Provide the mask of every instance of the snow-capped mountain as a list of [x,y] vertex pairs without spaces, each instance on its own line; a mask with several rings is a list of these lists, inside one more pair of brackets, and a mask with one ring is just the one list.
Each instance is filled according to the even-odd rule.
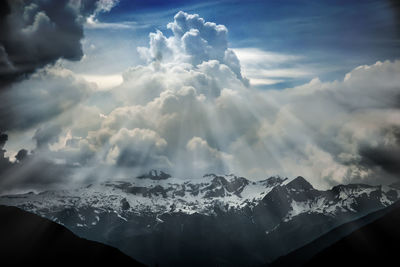
[[[47,191],[38,194],[32,193],[17,195],[0,196],[0,204],[15,206],[40,215],[64,225],[79,235],[116,246],[126,253],[148,264],[185,265],[190,256],[191,266],[194,257],[206,264],[233,265],[248,265],[265,263],[316,238],[336,226],[392,204],[398,200],[400,191],[396,186],[373,186],[360,184],[340,185],[326,191],[317,190],[301,176],[290,181],[286,178],[274,177],[258,181],[251,181],[243,177],[209,174],[199,179],[186,180],[174,178],[164,172],[153,171],[128,181],[115,181],[89,185],[71,190]],[[237,259],[233,258],[230,249],[237,250]]]
[[[92,184],[72,190],[46,191],[38,194],[32,193],[0,197],[0,203],[17,206],[28,211],[46,216],[50,213],[61,211],[67,208],[80,209],[90,207],[98,213],[111,211],[121,216],[128,213],[137,215],[148,214],[160,215],[170,212],[182,212],[188,214],[197,213],[207,215],[215,214],[215,207],[225,210],[233,209],[238,210],[248,206],[254,206],[276,186],[281,184],[287,179],[272,177],[262,181],[252,182],[245,178],[232,175],[219,176],[212,174],[206,175],[199,179],[191,180],[184,180],[171,177],[163,172],[152,171],[148,174],[140,176],[129,181],[120,181]],[[83,219],[82,224],[86,225]]]

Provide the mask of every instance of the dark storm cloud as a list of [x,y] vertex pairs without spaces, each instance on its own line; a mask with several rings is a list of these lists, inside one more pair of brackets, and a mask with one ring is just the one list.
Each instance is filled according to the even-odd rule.
[[[9,163],[7,167],[0,169],[0,194],[12,190],[17,191],[34,190],[38,190],[40,191],[47,190],[60,185],[65,184],[70,180],[70,176],[74,167],[63,164],[56,164],[48,160],[43,159],[34,155],[24,155],[26,157],[19,161],[13,163]],[[16,155],[21,155],[21,151]]]
[[8,158],[4,156],[6,155],[5,154],[6,150],[3,149],[8,139],[8,135],[4,133],[0,132],[0,177],[4,169],[6,169],[11,165]]
[[361,147],[359,152],[363,159],[363,163],[368,166],[372,167],[374,166],[382,168],[385,171],[391,174],[400,175],[400,147],[388,147],[382,146],[384,147]]
[[66,182],[74,167],[64,164],[57,164],[32,153],[31,154],[25,149],[21,149],[15,156],[16,162],[11,162],[9,158],[5,156],[6,151],[3,148],[8,138],[8,135],[0,132],[0,193],[4,193],[8,190],[33,190],[31,189],[42,190],[47,189]]
[[22,162],[23,160],[27,158],[28,154],[28,151],[25,149],[21,149],[17,154],[15,157],[18,162]]
[[0,4],[0,86],[3,86],[17,79],[61,58],[72,60],[79,60],[83,55],[80,41],[83,37],[83,24],[88,16],[94,13],[99,7],[96,0],[75,1],[73,0],[59,0],[55,1],[45,0],[2,0]]
[[7,141],[8,139],[8,135],[5,134],[0,132],[0,149],[2,149]]
[[394,126],[384,130],[381,136],[380,141],[377,146],[365,145],[360,145],[359,152],[362,159],[361,164],[369,168],[379,168],[396,178],[400,178],[400,126]]

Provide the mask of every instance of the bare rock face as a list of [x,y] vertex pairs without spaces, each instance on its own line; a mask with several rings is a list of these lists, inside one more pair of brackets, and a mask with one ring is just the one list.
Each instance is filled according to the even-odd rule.
[[163,180],[167,179],[171,177],[172,176],[162,171],[152,170],[147,174],[144,174],[137,177],[139,179],[144,179],[159,180]]

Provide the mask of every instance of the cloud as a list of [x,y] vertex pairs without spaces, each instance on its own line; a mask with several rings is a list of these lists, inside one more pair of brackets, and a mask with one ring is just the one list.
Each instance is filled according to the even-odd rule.
[[138,50],[142,57],[149,62],[155,61],[166,62],[186,62],[193,65],[197,65],[207,61],[214,60],[226,65],[235,73],[237,77],[247,84],[247,80],[242,77],[239,61],[234,51],[228,48],[228,29],[223,25],[218,25],[212,22],[207,22],[197,14],[190,14],[180,11],[174,17],[174,22],[168,23],[167,28],[173,32],[172,36],[168,38],[160,31],[154,33],[150,33],[150,47],[139,47]]
[[310,78],[313,73],[315,73],[308,68],[299,64],[303,59],[301,56],[284,54],[265,51],[255,48],[235,48],[233,50],[240,60],[243,67],[243,74],[250,79],[251,86],[267,86],[281,83],[294,78]]
[[90,82],[96,83],[97,87],[101,90],[105,90],[116,87],[122,83],[123,79],[121,75],[116,74],[114,75],[80,75],[80,77],[81,77],[87,81]]
[[6,131],[13,130],[25,130],[36,126],[42,122],[46,122],[59,115],[73,108],[89,95],[89,93],[95,89],[95,85],[88,83],[84,80],[78,77],[70,71],[59,67],[49,67],[38,71],[27,79],[20,82],[12,84],[7,90],[0,90],[0,99],[2,99],[2,103],[0,107],[0,130]]
[[190,165],[186,166],[196,173],[203,172],[206,170],[210,171],[208,172],[224,173],[229,170],[227,166],[232,159],[232,156],[217,150],[217,149],[210,147],[206,140],[199,137],[194,137],[189,140],[186,146],[188,153],[188,162]]
[[[209,172],[224,173],[231,172],[251,178],[263,178],[276,174],[289,177],[304,176],[316,186],[321,188],[344,182],[384,183],[395,181],[399,173],[399,145],[400,112],[399,107],[400,61],[387,61],[357,68],[348,73],[342,80],[325,82],[315,78],[303,85],[282,90],[260,90],[248,85],[242,74],[242,67],[234,51],[228,48],[226,27],[208,22],[196,15],[179,12],[167,28],[173,33],[168,37],[160,31],[149,34],[149,46],[138,48],[147,63],[124,71],[122,83],[103,92],[67,70],[52,67],[37,73],[23,83],[14,85],[13,94],[0,114],[14,114],[7,127],[16,132],[23,132],[35,142],[34,157],[38,162],[50,162],[54,168],[66,168],[64,174],[82,180],[130,177],[157,167],[179,177],[197,177]],[[259,75],[303,75],[299,69],[262,69]],[[293,60],[284,55],[264,54],[272,63]],[[250,63],[254,54],[252,50],[246,59]]]
[[87,17],[83,27],[86,29],[101,29],[124,30],[128,30],[148,27],[148,25],[140,25],[136,22],[132,21],[116,22],[106,23],[108,22],[102,22],[97,19],[98,14],[108,12],[119,3],[119,0],[98,0],[96,4],[96,8],[94,11],[94,13]]
[[26,1],[24,0],[18,1],[4,0],[1,5],[2,12],[0,15],[0,78],[3,86],[8,84],[22,75],[29,74],[37,69],[54,62],[61,58],[72,60],[79,60],[83,55],[81,44],[81,40],[83,37],[83,25],[87,17],[96,15],[97,13],[109,11],[118,2],[110,0],[90,0],[84,1],[62,0],[56,1],[42,0]]
[[95,14],[97,13],[104,12],[108,12],[119,3],[119,0],[98,0],[95,5],[96,5]]
[[26,149],[21,149],[15,156],[16,161],[11,162],[9,158],[4,156],[6,151],[3,148],[8,138],[7,134],[1,133],[0,134],[0,193],[14,192],[18,192],[30,190],[47,190],[56,186],[59,186],[67,183],[72,172],[72,167],[60,164],[56,164],[53,162],[38,155],[30,154]]
[[122,128],[114,135],[110,139],[111,148],[106,159],[113,164],[120,166],[135,167],[139,166],[143,168],[149,168],[153,167],[158,168],[164,168],[169,166],[167,157],[162,154],[167,144],[166,140],[162,138],[154,131],[147,129],[142,129],[136,128],[132,130],[127,130],[126,128]]
[[43,148],[48,149],[50,144],[55,143],[62,130],[60,126],[61,125],[47,124],[42,128],[38,128],[35,132],[33,138],[36,142],[36,147],[39,148]]
[[110,23],[102,22],[97,19],[96,19],[95,15],[93,15],[88,17],[84,25],[84,28],[87,29],[94,30],[101,29],[122,30],[129,30],[149,27],[146,25],[140,25],[135,22],[125,21],[127,22],[114,23]]
[[364,182],[383,183],[395,179],[398,175],[395,165],[399,163],[396,153],[399,147],[395,130],[399,125],[400,112],[398,99],[400,95],[398,74],[400,70],[400,61],[386,61],[367,66],[361,66],[348,73],[343,80],[323,83],[316,79],[305,85],[290,89],[268,93],[267,97],[276,101],[279,105],[278,111],[273,121],[265,121],[266,125],[258,132],[261,136],[260,140],[267,140],[272,144],[279,144],[275,151],[277,157],[285,169],[291,169],[291,174],[307,165],[312,166],[305,176],[312,177],[316,184],[347,182]]
[[4,149],[3,148],[8,139],[8,135],[4,134],[5,133],[0,133],[0,149]]

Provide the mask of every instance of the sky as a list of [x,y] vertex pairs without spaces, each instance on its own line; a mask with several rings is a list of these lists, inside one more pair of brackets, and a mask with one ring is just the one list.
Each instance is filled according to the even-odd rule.
[[[128,27],[124,28],[128,34],[116,34],[114,38],[121,38],[120,42],[131,42],[132,36],[140,46],[146,44],[148,32],[158,29],[166,32],[166,25],[179,10],[200,14],[205,20],[228,26],[229,31],[229,44],[231,48],[237,49],[246,73],[253,78],[253,84],[265,88],[286,88],[304,83],[317,76],[321,79],[329,81],[342,78],[348,71],[360,65],[369,64],[399,57],[398,22],[395,9],[390,1],[306,1],[294,0],[292,1],[146,1],[123,1],[109,12],[99,17],[106,23],[133,23],[134,32]],[[104,32],[88,32],[88,38],[104,38]],[[121,55],[121,61],[127,61],[126,65],[138,63],[133,56],[129,61]],[[261,68],[265,72],[258,72]]]
[[399,6],[396,1],[320,1],[315,0],[259,1],[215,1],[43,0],[3,1],[0,7],[0,175],[0,193],[45,189],[113,179],[128,179],[152,169],[159,169],[183,179],[200,177],[207,173],[234,173],[254,180],[276,175],[292,178],[304,175],[316,188],[327,188],[340,183],[356,183],[385,184],[397,181],[400,173],[400,64],[399,57],[400,17]]

